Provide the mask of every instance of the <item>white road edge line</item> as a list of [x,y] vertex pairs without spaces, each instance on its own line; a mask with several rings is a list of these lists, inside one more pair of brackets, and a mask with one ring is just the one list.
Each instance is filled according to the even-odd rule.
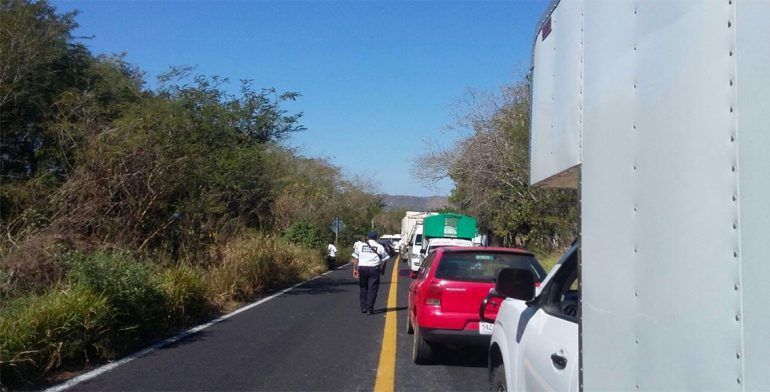
[[296,284],[279,292],[237,309],[232,312],[215,319],[209,322],[196,326],[125,357],[117,361],[109,363],[76,377],[56,386],[46,389],[45,392],[59,392],[73,387],[78,384],[92,379],[102,374],[110,371],[135,359],[142,357],[167,345],[178,341],[211,326],[264,303],[318,278],[326,275],[336,270],[340,270],[348,266],[350,262],[334,269],[307,280]]

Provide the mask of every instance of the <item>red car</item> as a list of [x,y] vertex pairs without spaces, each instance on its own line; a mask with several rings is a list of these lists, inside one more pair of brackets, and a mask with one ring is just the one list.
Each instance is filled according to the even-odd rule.
[[[486,247],[451,247],[439,249],[427,256],[409,287],[407,333],[414,334],[413,359],[416,364],[428,364],[433,362],[435,346],[439,344],[454,345],[488,345],[493,329],[493,324],[480,321],[479,314],[481,303],[493,288],[499,271],[504,268],[529,268],[535,277],[536,282],[541,282],[546,273],[532,253],[521,249]],[[493,314],[484,314],[489,318],[494,318],[497,307],[493,304],[487,307]]]

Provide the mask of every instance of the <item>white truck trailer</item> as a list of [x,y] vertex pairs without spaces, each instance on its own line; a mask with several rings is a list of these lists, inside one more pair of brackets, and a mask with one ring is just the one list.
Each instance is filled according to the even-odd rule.
[[[544,320],[521,324],[532,317],[537,301],[526,302],[529,310],[516,316],[519,325],[506,324],[506,299],[498,316],[494,335],[515,340],[503,348],[508,389],[566,387],[593,390],[677,390],[770,391],[770,232],[770,0],[689,0],[685,1],[567,0],[552,2],[537,29],[533,49],[531,149],[531,181],[534,185],[578,188],[580,204],[580,243],[577,254],[580,288],[575,333],[580,353],[562,351],[544,352],[545,344],[524,347],[528,327],[541,334],[551,331]],[[548,381],[572,376],[578,378],[553,385]],[[553,337],[539,336],[540,342],[554,343]],[[550,356],[550,360],[534,361],[538,355]],[[578,365],[563,360],[577,357]]]
[[419,223],[421,223],[424,218],[435,213],[412,211],[407,211],[402,219],[401,237],[402,239],[401,246],[399,250],[402,258],[408,257],[410,243],[414,234],[415,226]]

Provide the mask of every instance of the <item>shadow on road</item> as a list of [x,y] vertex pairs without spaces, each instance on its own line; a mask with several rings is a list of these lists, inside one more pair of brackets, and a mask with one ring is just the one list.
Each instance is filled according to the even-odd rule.
[[374,312],[376,314],[386,313],[388,312],[405,310],[408,308],[405,306],[401,307],[399,307],[385,308],[375,309]]
[[[159,350],[163,350],[174,349],[178,347],[208,339],[206,338],[212,333],[209,331],[203,330],[193,333],[189,334],[185,336],[174,342],[163,345],[157,348]],[[219,323],[224,323],[229,320],[223,320]],[[151,357],[152,353],[149,354]]]
[[315,295],[339,293],[353,289],[346,286],[355,286],[357,289],[358,282],[352,279],[338,280],[322,279],[324,278],[314,280],[285,293],[284,295],[294,296],[299,295]]
[[455,349],[451,349],[446,347],[437,347],[436,365],[451,366],[486,368],[488,359],[487,355],[488,351],[487,347],[475,347],[469,346]]

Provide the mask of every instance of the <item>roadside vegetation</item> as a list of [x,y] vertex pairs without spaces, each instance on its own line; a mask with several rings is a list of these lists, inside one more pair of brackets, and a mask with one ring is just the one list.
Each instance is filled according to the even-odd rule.
[[343,177],[339,168],[325,160],[304,157],[281,143],[293,133],[304,131],[300,113],[288,113],[284,104],[300,98],[301,94],[254,87],[249,80],[234,84],[221,77],[198,75],[191,67],[175,67],[159,78],[155,88],[146,87],[144,73],[120,56],[93,55],[72,33],[76,26],[76,13],[61,14],[45,1],[0,0],[0,129],[0,373],[2,385],[31,386],[52,372],[112,359],[181,328],[237,306],[268,291],[314,276],[325,270],[324,245],[332,238],[329,223],[339,216],[347,225],[339,240],[344,247],[367,229],[383,205],[378,197],[360,190],[367,189],[361,181]]
[[534,188],[529,185],[529,150],[530,82],[527,77],[511,85],[503,87],[498,94],[488,94],[471,91],[461,101],[457,122],[451,128],[465,135],[450,147],[441,147],[438,143],[427,141],[425,149],[426,153],[414,161],[412,171],[414,176],[429,185],[448,177],[456,184],[449,199],[455,209],[462,213],[476,217],[482,233],[488,234],[491,244],[524,247],[533,251],[548,271],[577,236],[577,196],[575,190]]

